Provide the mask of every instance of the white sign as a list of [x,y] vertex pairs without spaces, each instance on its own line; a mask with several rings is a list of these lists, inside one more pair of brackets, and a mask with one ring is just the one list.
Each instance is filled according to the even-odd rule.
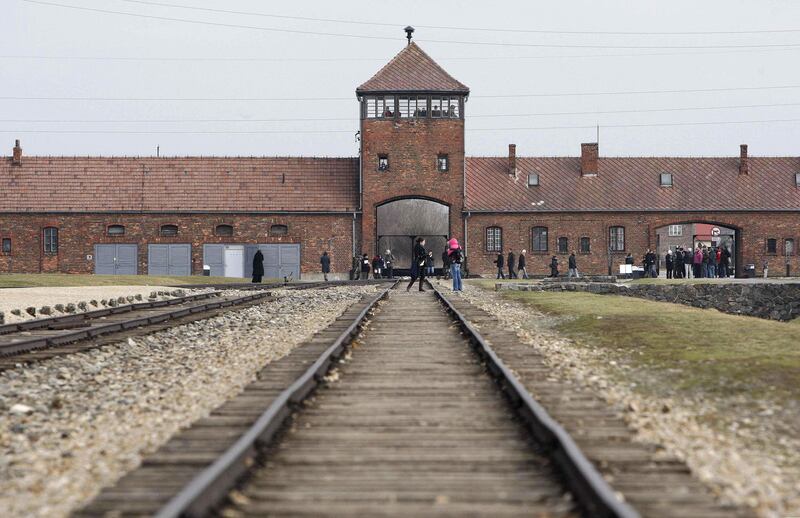
[[711,235],[714,236],[719,236],[721,233],[720,229],[717,227],[713,227],[711,231]]

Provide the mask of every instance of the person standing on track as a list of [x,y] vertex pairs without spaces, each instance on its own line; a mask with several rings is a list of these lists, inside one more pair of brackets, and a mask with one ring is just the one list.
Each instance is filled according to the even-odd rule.
[[448,258],[448,262],[453,282],[453,291],[462,291],[461,265],[463,260],[463,254],[456,238],[452,238],[448,243],[448,248],[447,252]]
[[323,275],[324,281],[328,282],[328,273],[330,273],[330,257],[327,251],[324,251],[320,259],[321,269]]
[[262,252],[258,249],[253,259],[252,283],[261,283],[264,273],[264,269],[263,262],[264,258]]
[[423,286],[426,270],[426,265],[428,257],[428,253],[425,248],[425,239],[419,236],[414,247],[411,268],[411,279],[407,287],[407,291],[409,291],[418,277],[419,280],[419,291],[424,292]]

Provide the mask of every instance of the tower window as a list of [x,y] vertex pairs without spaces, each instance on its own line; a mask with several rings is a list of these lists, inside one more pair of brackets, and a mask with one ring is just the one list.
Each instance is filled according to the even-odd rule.
[[439,154],[437,158],[437,167],[438,171],[443,172],[448,171],[449,167],[449,159],[447,154]]
[[443,113],[443,117],[450,118],[460,118],[460,113],[459,107],[460,105],[460,101],[458,97],[444,97],[442,107]]
[[163,236],[176,236],[179,230],[177,225],[165,224],[160,227],[160,234]]
[[399,116],[402,118],[422,118],[427,117],[428,112],[427,103],[427,97],[420,96],[399,97]]
[[389,170],[389,162],[388,155],[382,154],[378,156],[378,168],[377,168],[379,172],[384,172]]
[[215,231],[216,236],[233,236],[233,225],[222,224],[216,226]]
[[392,118],[395,114],[395,100],[394,96],[382,96],[378,97],[367,97],[365,101],[366,105],[366,118]]
[[431,117],[435,118],[439,118],[443,117],[443,106],[442,101],[443,101],[441,97],[431,97]]
[[122,225],[110,225],[107,229],[107,234],[110,236],[117,236],[124,235],[125,231],[125,227]]

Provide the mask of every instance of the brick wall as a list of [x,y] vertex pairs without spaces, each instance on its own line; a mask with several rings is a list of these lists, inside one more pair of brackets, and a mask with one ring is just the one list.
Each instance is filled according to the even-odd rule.
[[[0,254],[0,272],[36,273],[41,272],[94,273],[94,260],[87,260],[86,255],[94,255],[94,245],[108,243],[130,243],[139,245],[139,273],[147,273],[147,245],[161,243],[190,243],[192,247],[192,268],[194,275],[202,272],[202,245],[208,243],[301,243],[301,268],[303,272],[318,272],[320,254],[327,249],[332,257],[332,272],[349,272],[352,249],[352,214],[334,215],[286,215],[208,214],[186,215],[154,214],[87,214],[65,215],[30,214],[0,214],[0,238],[12,238],[12,254]],[[42,244],[42,228],[51,226],[59,228],[58,255],[44,255]],[[271,224],[283,224],[288,226],[288,235],[279,237],[268,236]],[[218,224],[234,225],[233,237],[213,235]],[[179,229],[177,236],[160,236],[160,226],[166,224],[177,225]],[[124,225],[126,234],[120,236],[108,236],[106,230],[109,225]]]
[[[529,273],[548,274],[550,257],[557,255],[562,264],[561,271],[565,271],[567,255],[557,253],[557,238],[563,236],[568,238],[569,249],[577,252],[579,270],[593,274],[604,274],[608,272],[608,226],[625,226],[625,252],[612,254],[612,271],[617,272],[619,264],[623,263],[626,252],[631,251],[639,264],[646,249],[656,247],[656,229],[665,225],[691,222],[715,224],[741,230],[736,260],[739,267],[752,262],[760,276],[762,269],[762,261],[767,258],[770,276],[785,276],[786,257],[783,252],[784,239],[795,239],[795,254],[788,258],[792,275],[800,274],[800,263],[796,253],[800,237],[800,213],[781,213],[736,212],[726,213],[641,213],[628,213],[474,214],[468,220],[468,251],[470,273],[491,274],[497,270],[492,263],[497,254],[486,252],[485,230],[489,225],[503,228],[503,251],[506,256],[510,249],[517,254],[523,249],[527,250],[527,269]],[[531,251],[531,230],[533,226],[548,226],[548,253],[535,253]],[[591,254],[579,253],[579,239],[585,236],[591,239]],[[768,254],[765,241],[769,238],[778,239],[778,254]]]
[[[364,119],[361,124],[362,136],[362,162],[363,192],[362,249],[371,255],[376,252],[376,207],[386,201],[401,197],[421,197],[432,198],[450,206],[450,234],[459,239],[463,239],[462,209],[463,205],[464,139],[464,121],[460,119],[410,119],[388,120]],[[437,171],[437,158],[439,154],[448,154],[449,167],[447,172]],[[378,171],[378,155],[387,154],[389,161],[389,171]]]

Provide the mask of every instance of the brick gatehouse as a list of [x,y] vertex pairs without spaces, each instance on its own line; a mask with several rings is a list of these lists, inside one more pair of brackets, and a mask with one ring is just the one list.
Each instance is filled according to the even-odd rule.
[[319,255],[326,249],[332,256],[332,270],[347,274],[353,254],[392,250],[402,268],[407,260],[413,236],[424,235],[438,257],[446,237],[454,236],[464,245],[470,273],[492,274],[497,253],[526,249],[529,273],[544,274],[551,256],[577,251],[580,269],[588,273],[613,272],[629,251],[639,259],[647,248],[657,249],[668,227],[670,242],[690,245],[701,238],[684,229],[714,226],[712,234],[731,237],[738,276],[746,264],[755,264],[759,274],[765,260],[772,276],[797,271],[796,241],[800,236],[800,157],[748,157],[746,144],[741,146],[739,156],[722,158],[602,157],[597,143],[581,143],[579,157],[522,157],[512,143],[502,157],[466,157],[464,131],[468,88],[447,73],[413,42],[355,91],[360,113],[361,156],[340,158],[291,157],[279,158],[248,157],[178,158],[24,156],[18,140],[11,155],[0,162],[0,272],[199,274],[207,264],[215,275],[248,276],[249,259],[258,247],[265,251],[267,276],[309,277],[318,271]]

